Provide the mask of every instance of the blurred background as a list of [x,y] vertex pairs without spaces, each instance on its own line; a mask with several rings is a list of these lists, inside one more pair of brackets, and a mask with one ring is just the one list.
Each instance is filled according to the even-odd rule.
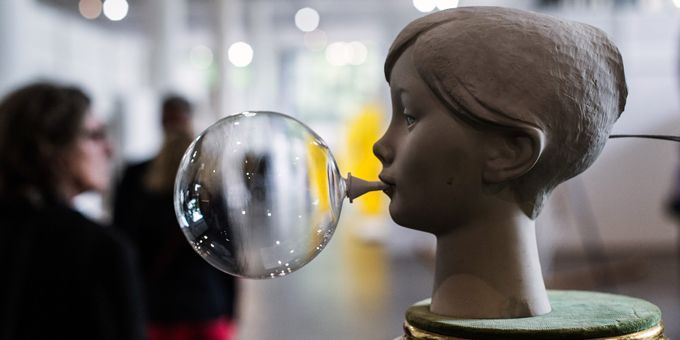
[[[94,99],[94,113],[107,122],[116,150],[116,166],[151,158],[161,145],[160,100],[167,93],[182,94],[194,104],[197,133],[224,115],[247,110],[268,110],[286,113],[304,121],[328,143],[337,158],[341,172],[375,180],[381,166],[372,155],[371,146],[381,135],[391,115],[387,85],[381,67],[391,41],[405,24],[426,13],[452,7],[476,5],[511,5],[504,1],[402,0],[105,0],[1,0],[0,5],[0,95],[34,80],[50,80],[82,86]],[[679,146],[669,142],[624,139],[610,141],[597,162],[585,173],[557,188],[538,222],[540,253],[548,288],[605,291],[645,298],[661,307],[669,338],[680,337],[680,285],[678,225],[668,207],[677,183]],[[389,218],[385,196],[376,193],[346,205],[334,239],[318,258],[294,275],[268,281],[241,281],[238,321],[238,339],[387,339],[399,336],[406,307],[431,295],[433,237],[394,226]],[[517,0],[511,6],[593,24],[607,32],[622,50],[629,90],[628,104],[613,133],[680,134],[679,71],[680,0]],[[110,219],[110,197],[85,193],[76,202],[81,211],[104,222]]]

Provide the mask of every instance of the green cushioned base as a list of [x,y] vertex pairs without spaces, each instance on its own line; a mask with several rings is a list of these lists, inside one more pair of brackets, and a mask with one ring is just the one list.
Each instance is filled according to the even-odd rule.
[[554,339],[584,339],[621,336],[646,330],[659,324],[661,320],[661,312],[656,306],[644,300],[618,295],[581,291],[548,291],[552,312],[541,316],[511,319],[452,319],[434,314],[429,311],[430,299],[422,301],[410,307],[406,313],[406,319],[412,326],[425,331],[448,336],[477,339],[492,338],[516,339],[514,338],[533,339],[547,338]]

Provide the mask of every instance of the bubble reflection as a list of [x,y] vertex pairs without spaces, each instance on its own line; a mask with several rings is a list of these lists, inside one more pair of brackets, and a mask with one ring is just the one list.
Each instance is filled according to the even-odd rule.
[[324,248],[332,236],[338,221],[344,195],[344,182],[340,176],[335,162],[324,141],[302,123],[286,115],[270,112],[246,112],[221,119],[199,136],[187,150],[180,166],[175,187],[175,208],[178,220],[185,236],[196,252],[215,267],[230,274],[251,278],[270,278],[287,275],[309,262]]

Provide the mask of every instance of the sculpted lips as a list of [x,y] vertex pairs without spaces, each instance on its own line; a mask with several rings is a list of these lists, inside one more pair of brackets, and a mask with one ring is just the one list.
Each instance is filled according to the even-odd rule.
[[383,191],[387,196],[392,197],[394,190],[394,186],[395,186],[394,182],[390,179],[386,177],[381,174],[379,177],[380,181],[381,181],[387,185],[387,189],[386,187]]

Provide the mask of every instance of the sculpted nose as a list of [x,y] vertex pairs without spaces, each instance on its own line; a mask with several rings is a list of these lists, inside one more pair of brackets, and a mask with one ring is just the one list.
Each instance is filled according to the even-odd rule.
[[386,140],[385,136],[381,137],[373,146],[373,152],[376,157],[380,160],[383,165],[392,163],[393,157],[393,152],[389,146]]

